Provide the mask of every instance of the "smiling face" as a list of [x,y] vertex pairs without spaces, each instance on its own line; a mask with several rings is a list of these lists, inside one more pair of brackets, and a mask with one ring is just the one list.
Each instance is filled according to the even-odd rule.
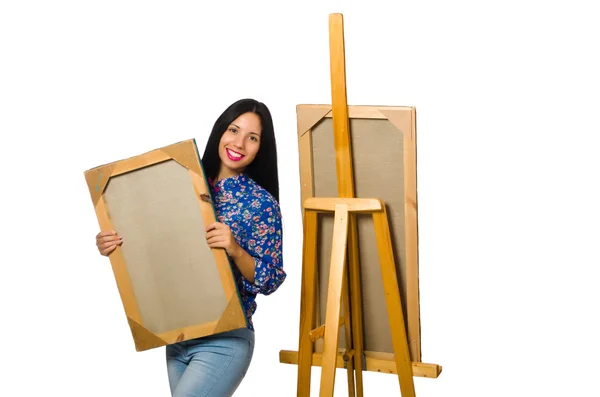
[[260,142],[262,129],[260,117],[254,113],[249,112],[241,115],[231,123],[221,137],[219,145],[219,156],[221,161],[221,165],[218,180],[233,176],[243,172],[246,168],[255,158],[260,147]]

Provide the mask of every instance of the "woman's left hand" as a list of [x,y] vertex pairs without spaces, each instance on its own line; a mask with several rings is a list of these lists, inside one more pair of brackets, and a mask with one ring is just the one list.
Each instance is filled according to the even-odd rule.
[[219,222],[214,222],[206,227],[206,237],[209,248],[224,248],[230,257],[234,258],[238,257],[242,248],[236,242],[229,226]]

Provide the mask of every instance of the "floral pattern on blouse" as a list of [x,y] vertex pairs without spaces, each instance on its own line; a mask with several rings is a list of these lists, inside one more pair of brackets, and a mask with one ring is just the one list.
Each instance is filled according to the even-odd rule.
[[253,284],[246,280],[232,260],[232,268],[240,294],[249,329],[254,330],[252,316],[256,310],[257,305],[255,301],[257,294],[269,295],[276,291],[286,278],[286,274],[283,269],[282,252],[282,240],[283,236],[281,214],[279,205],[272,195],[253,180],[247,174],[243,173],[238,175],[220,180],[215,184],[209,181],[215,209],[219,222],[229,226],[237,243],[253,257],[255,262],[255,279]]

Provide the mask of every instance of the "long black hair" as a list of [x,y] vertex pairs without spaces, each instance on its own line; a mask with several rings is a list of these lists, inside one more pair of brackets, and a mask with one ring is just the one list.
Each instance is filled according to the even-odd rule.
[[247,175],[271,194],[279,202],[279,187],[276,142],[273,123],[270,111],[265,104],[253,99],[241,99],[230,105],[217,119],[207,142],[202,159],[203,166],[207,176],[215,181],[220,170],[221,162],[219,155],[219,147],[220,139],[231,123],[241,115],[248,112],[254,113],[260,118],[262,129],[259,149],[255,158],[246,169]]

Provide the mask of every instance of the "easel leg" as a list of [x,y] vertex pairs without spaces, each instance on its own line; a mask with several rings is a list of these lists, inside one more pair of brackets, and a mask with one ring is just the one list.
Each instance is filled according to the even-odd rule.
[[349,267],[349,277],[351,292],[351,303],[352,331],[354,355],[353,359],[354,363],[356,382],[356,397],[363,397],[362,357],[363,353],[363,331],[362,326],[363,322],[362,309],[362,296],[360,278],[360,266],[358,246],[357,223],[357,219],[355,214],[350,214],[350,226],[348,243]]
[[338,347],[342,292],[345,264],[347,244],[348,228],[348,205],[336,205],[335,210],[335,215],[330,272],[329,276],[324,343],[324,348],[323,352],[320,397],[333,397],[336,369],[337,353]]
[[415,393],[412,368],[402,306],[394,260],[388,221],[387,214],[384,206],[384,211],[373,213],[373,217],[380,262],[389,320],[392,337],[392,341],[402,397],[414,397]]
[[352,351],[352,356],[347,357],[346,363],[348,383],[348,393],[349,397],[355,397],[354,366],[354,357],[353,357],[354,352],[352,340],[352,320],[350,308],[351,306],[349,288],[349,282],[348,280],[349,274],[347,266],[343,278],[343,295],[344,317],[344,324],[346,347],[346,356]]
[[314,310],[315,306],[316,270],[317,223],[317,212],[306,210],[304,216],[304,223],[305,227],[304,236],[302,280],[301,295],[300,326],[298,362],[297,397],[310,397],[310,390],[312,363],[313,345],[309,335],[315,325],[315,319]]

